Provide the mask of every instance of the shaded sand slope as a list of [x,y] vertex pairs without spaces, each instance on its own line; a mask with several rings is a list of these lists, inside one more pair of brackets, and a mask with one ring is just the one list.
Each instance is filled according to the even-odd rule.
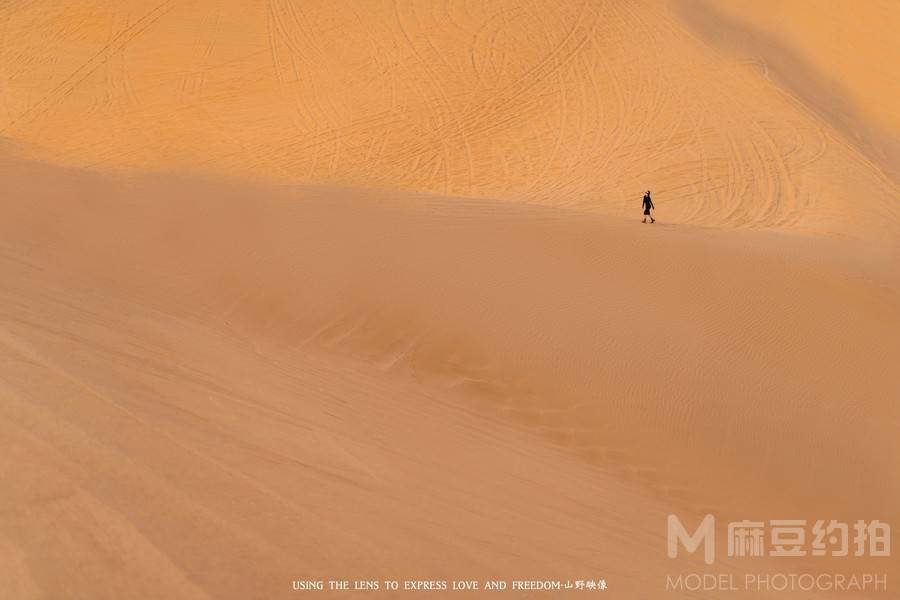
[[900,76],[889,58],[896,52],[896,32],[900,27],[900,6],[890,0],[873,0],[864,5],[848,2],[818,2],[814,0],[770,1],[729,0],[715,4],[698,2],[677,4],[681,16],[703,36],[719,47],[735,54],[737,58],[755,60],[768,78],[778,83],[836,127],[896,181],[900,164],[900,111],[894,99],[900,94]]
[[[770,25],[755,8],[727,13],[700,3],[499,0],[491,3],[395,1],[269,1],[200,0],[173,2],[91,0],[86,2],[12,2],[0,8],[0,134],[20,141],[32,156],[90,168],[140,167],[209,170],[286,181],[426,191],[465,196],[522,200],[620,214],[633,210],[645,188],[655,189],[663,216],[671,222],[799,230],[855,237],[887,234],[898,228],[896,114],[888,108],[896,86],[875,63],[868,72],[821,49],[841,33],[870,56],[896,56],[896,2],[834,3],[856,17],[838,21],[833,10],[807,25],[800,49],[783,43],[784,34],[756,35]],[[857,15],[877,33],[856,32]],[[859,73],[844,85],[832,85],[850,72]]]
[[[303,577],[607,577],[628,599],[658,595],[671,571],[699,568],[665,560],[665,514],[713,512],[721,518],[898,519],[898,382],[891,370],[900,354],[900,281],[879,247],[770,233],[650,226],[556,209],[463,199],[318,189],[265,189],[161,177],[114,179],[6,160],[0,229],[0,429],[6,450],[0,458],[0,573],[16,597],[114,597],[261,598],[288,596],[291,579]],[[895,565],[853,559],[851,565],[792,561],[791,568],[893,572]],[[766,570],[765,562],[723,562],[720,571]]]

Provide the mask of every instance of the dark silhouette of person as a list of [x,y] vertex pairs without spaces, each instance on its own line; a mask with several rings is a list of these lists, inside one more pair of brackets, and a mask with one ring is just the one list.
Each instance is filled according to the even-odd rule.
[[644,218],[642,222],[646,223],[648,215],[650,217],[651,223],[655,223],[655,219],[651,216],[651,210],[655,208],[652,201],[650,189],[643,195],[643,203],[642,203]]

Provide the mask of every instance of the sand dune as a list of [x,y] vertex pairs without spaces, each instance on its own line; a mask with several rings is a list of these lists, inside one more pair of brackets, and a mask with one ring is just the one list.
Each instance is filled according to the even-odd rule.
[[[13,452],[6,454],[3,537],[32,562],[12,580],[58,598],[67,588],[112,590],[122,598],[136,585],[183,597],[273,597],[288,593],[286,582],[300,576],[519,577],[524,574],[604,572],[634,595],[662,586],[665,513],[674,510],[737,517],[768,512],[808,518],[895,517],[900,495],[895,459],[898,385],[887,357],[900,356],[897,283],[864,254],[847,257],[847,241],[831,248],[821,240],[665,226],[634,236],[632,223],[555,209],[423,196],[403,197],[323,189],[274,191],[160,178],[112,179],[17,164],[3,175],[24,174],[3,206],[3,421]],[[49,550],[40,543],[61,529],[70,533]]]
[[[895,3],[811,3],[691,2],[321,2],[201,0],[92,2],[8,2],[0,6],[0,490],[0,598],[295,598],[294,579],[607,579],[614,598],[716,597],[664,590],[667,573],[710,570],[697,555],[666,558],[666,517],[737,519],[868,519],[900,524],[899,383],[891,371],[900,356],[900,260],[896,80],[889,63],[899,12]],[[891,593],[841,593],[842,598],[890,597],[898,574],[894,559],[720,560],[714,571],[878,572],[890,576]],[[660,222],[640,225],[636,205],[646,188],[654,189]],[[812,597],[808,594],[728,592],[729,597]],[[507,597],[556,597],[560,594],[520,591]],[[344,597],[397,597],[383,590]]]
[[[88,167],[195,168],[287,181],[377,187],[534,202],[622,215],[633,210],[636,190],[656,189],[668,220],[696,224],[775,228],[867,237],[897,229],[897,134],[894,102],[897,75],[875,68],[855,96],[833,80],[862,70],[844,60],[831,77],[817,74],[834,63],[805,58],[816,38],[795,50],[775,36],[763,37],[753,16],[740,21],[701,3],[504,1],[480,5],[466,2],[232,2],[226,1],[14,3],[0,10],[3,39],[0,105],[7,122],[0,133],[27,143],[30,156]],[[895,55],[896,3],[872,4],[867,22],[883,35],[853,34],[845,43]],[[824,15],[820,32],[834,31],[836,21]]]
[[868,7],[872,10],[854,11],[849,20],[844,2],[822,3],[806,0],[787,2],[748,2],[739,0],[710,4],[681,2],[678,12],[687,23],[721,49],[740,59],[757,61],[765,76],[785,89],[837,129],[864,154],[897,181],[900,128],[900,111],[892,100],[900,91],[900,77],[885,58],[892,53],[894,33],[900,25],[900,10],[891,2],[873,0]]

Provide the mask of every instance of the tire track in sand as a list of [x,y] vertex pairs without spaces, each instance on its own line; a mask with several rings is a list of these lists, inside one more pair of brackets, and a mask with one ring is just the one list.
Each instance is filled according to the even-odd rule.
[[112,55],[120,51],[155,24],[175,7],[175,0],[166,0],[146,13],[134,23],[121,31],[111,40],[105,44],[85,62],[66,77],[50,91],[7,124],[0,131],[1,136],[17,126],[29,123],[52,109],[67,98],[78,86],[107,62]]

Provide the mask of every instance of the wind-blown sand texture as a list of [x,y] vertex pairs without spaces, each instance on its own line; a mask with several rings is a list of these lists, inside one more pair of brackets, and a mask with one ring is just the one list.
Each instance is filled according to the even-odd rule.
[[[900,6],[896,2],[604,1],[381,2],[291,1],[18,1],[0,7],[0,598],[291,598],[329,594],[291,591],[293,579],[607,579],[613,598],[717,597],[665,591],[665,574],[708,570],[698,555],[666,558],[666,517],[739,519],[880,519],[900,528],[900,212],[900,76],[889,58],[897,55]],[[895,597],[896,558],[719,560],[715,572],[878,572],[891,576],[888,594],[843,593],[842,598]],[[640,224],[640,196],[653,189],[659,223]],[[830,596],[729,592],[731,598]],[[505,592],[504,597],[556,597],[561,594]],[[346,597],[395,597],[386,592],[349,592]]]

